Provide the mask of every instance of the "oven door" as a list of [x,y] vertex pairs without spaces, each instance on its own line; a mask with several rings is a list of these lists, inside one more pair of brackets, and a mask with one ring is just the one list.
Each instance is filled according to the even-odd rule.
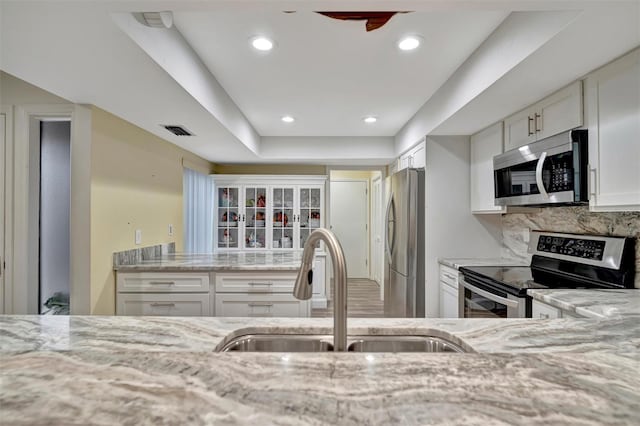
[[526,298],[522,298],[504,293],[499,294],[495,291],[486,290],[478,287],[462,279],[460,284],[459,293],[459,318],[527,318],[527,312],[526,306],[527,302]]

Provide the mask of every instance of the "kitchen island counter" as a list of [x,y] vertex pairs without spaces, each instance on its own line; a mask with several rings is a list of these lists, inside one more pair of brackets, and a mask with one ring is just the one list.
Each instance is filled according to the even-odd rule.
[[422,354],[305,353],[214,353],[215,349],[234,336],[250,333],[330,333],[332,319],[314,319],[6,316],[0,318],[0,355],[2,359],[0,397],[3,419],[11,424],[71,423],[80,424],[185,424],[426,424],[579,424],[637,424],[640,420],[637,373],[639,366],[640,326],[633,316],[601,321],[589,319],[533,320],[349,319],[349,334],[438,334],[463,341],[478,352],[466,354],[444,353]]

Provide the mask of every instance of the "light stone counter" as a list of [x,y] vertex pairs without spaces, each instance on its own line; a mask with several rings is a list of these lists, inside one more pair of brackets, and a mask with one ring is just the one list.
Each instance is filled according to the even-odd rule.
[[269,270],[286,270],[291,271],[299,269],[301,262],[301,252],[239,252],[237,253],[197,254],[189,254],[177,253],[167,254],[148,260],[137,260],[131,264],[114,264],[114,269],[121,272],[160,271],[219,271],[242,270],[250,271]]
[[466,266],[529,266],[525,259],[501,258],[438,258],[438,263],[457,269]]
[[320,424],[603,424],[640,424],[640,394],[637,387],[640,364],[640,322],[632,315],[616,319],[505,320],[411,319],[349,319],[349,334],[429,334],[447,337],[470,346],[477,352],[466,354],[387,354],[331,353],[316,354],[214,353],[215,349],[234,336],[255,332],[330,333],[333,319],[111,317],[0,316],[0,403],[3,423],[10,424]]
[[620,318],[623,316],[635,316],[640,322],[640,289],[536,289],[534,290],[528,290],[527,294],[534,299],[579,316],[591,318]]

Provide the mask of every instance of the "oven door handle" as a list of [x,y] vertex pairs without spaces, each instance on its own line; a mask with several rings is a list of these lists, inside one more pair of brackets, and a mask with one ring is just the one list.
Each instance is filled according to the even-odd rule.
[[542,152],[536,165],[536,174],[535,172],[536,181],[540,194],[545,198],[549,198],[549,196],[544,185],[543,176],[544,163],[547,156],[547,152]]
[[473,292],[490,300],[506,305],[507,307],[516,308],[520,305],[518,301],[508,299],[478,288],[469,284],[462,280],[461,284],[463,287]]

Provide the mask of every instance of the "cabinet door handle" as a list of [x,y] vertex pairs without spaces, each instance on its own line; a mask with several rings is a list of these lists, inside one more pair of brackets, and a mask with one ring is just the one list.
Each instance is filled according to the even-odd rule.
[[444,276],[452,280],[457,280],[457,277],[455,277],[447,273],[443,273]]
[[549,314],[539,313],[539,318],[542,319],[549,319]]
[[175,303],[163,303],[155,302],[150,304],[152,305],[150,306],[155,307],[174,307],[175,305]]
[[535,133],[532,130],[532,124],[534,120],[535,119],[529,116],[528,117],[528,136],[531,136]]
[[175,282],[173,281],[152,281],[148,283],[151,285],[169,285],[167,286],[175,285]]
[[249,312],[248,317],[273,317],[273,314],[271,313],[250,313]]
[[541,115],[537,113],[535,113],[534,118],[535,124],[534,122],[535,132],[541,132],[542,128],[542,127],[537,124],[541,123]]
[[588,183],[588,187],[589,185],[588,191],[590,196],[596,196],[596,169],[589,166],[588,169],[589,174]]

